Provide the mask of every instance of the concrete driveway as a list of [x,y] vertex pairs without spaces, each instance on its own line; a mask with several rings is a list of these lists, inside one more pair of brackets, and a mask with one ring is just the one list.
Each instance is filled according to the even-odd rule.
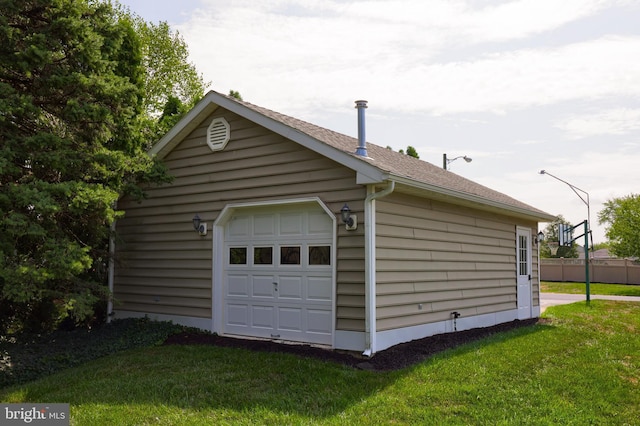
[[[547,293],[541,292],[540,295],[541,312],[544,312],[545,309],[550,306],[573,303],[586,300],[586,294],[573,294]],[[596,295],[591,294],[591,300],[597,299],[612,300],[629,301],[640,302],[640,297],[628,296],[618,296]]]

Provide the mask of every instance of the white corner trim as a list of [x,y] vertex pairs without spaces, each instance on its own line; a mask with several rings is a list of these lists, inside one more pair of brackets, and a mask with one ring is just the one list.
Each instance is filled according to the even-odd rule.
[[[113,307],[113,298],[115,282],[115,259],[116,243],[115,239],[116,231],[116,219],[110,224],[109,247],[108,274],[108,290],[109,292],[107,306],[107,317],[106,322],[110,323],[112,319]],[[117,208],[117,201],[114,205],[114,209]]]
[[541,312],[541,308],[538,304],[537,306],[534,305],[532,309],[532,317],[536,318],[540,316]]

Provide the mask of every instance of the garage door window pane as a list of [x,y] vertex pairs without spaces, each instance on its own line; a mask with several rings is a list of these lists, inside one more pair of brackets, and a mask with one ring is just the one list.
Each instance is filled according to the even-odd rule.
[[254,247],[254,264],[259,265],[269,265],[273,264],[273,247]]
[[230,264],[234,264],[247,265],[247,247],[231,247],[229,255],[230,255],[229,260],[230,258]]
[[300,246],[285,246],[280,248],[280,264],[285,265],[300,265]]
[[330,246],[309,246],[309,265],[330,265]]

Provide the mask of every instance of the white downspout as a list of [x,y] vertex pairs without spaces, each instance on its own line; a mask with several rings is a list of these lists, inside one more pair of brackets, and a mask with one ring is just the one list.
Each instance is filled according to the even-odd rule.
[[369,193],[365,199],[364,207],[365,221],[365,345],[367,348],[362,354],[369,357],[376,353],[376,248],[375,203],[375,199],[386,196],[393,192],[395,188],[395,182],[391,181],[389,185],[383,190],[378,192],[374,192],[375,186],[371,185],[367,188]]

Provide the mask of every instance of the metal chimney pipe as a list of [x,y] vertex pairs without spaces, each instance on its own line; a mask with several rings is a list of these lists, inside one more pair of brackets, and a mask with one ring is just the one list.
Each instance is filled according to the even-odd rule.
[[365,124],[365,110],[367,107],[367,100],[358,100],[355,101],[358,112],[358,146],[356,150],[356,155],[366,157],[368,156],[366,147]]

